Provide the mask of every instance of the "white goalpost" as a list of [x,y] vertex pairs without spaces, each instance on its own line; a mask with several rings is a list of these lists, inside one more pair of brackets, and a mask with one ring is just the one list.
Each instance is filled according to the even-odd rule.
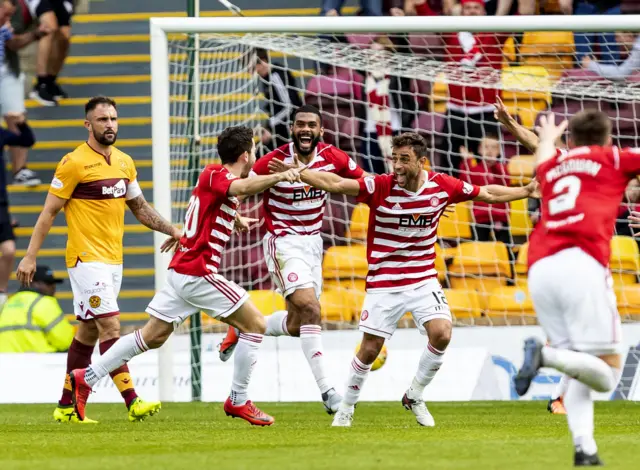
[[[216,137],[226,126],[243,124],[256,129],[256,140],[267,146],[274,144],[261,133],[268,127],[273,107],[265,99],[265,91],[276,101],[280,100],[278,90],[266,89],[265,80],[255,72],[256,50],[267,50],[272,68],[293,79],[282,86],[305,102],[318,106],[324,115],[325,140],[341,148],[361,164],[374,164],[375,158],[367,154],[376,128],[368,114],[368,79],[370,75],[397,77],[408,85],[396,95],[412,104],[409,114],[392,96],[389,106],[402,122],[394,132],[414,130],[426,136],[432,152],[430,168],[447,172],[451,159],[442,144],[467,139],[466,135],[442,124],[449,118],[449,87],[460,86],[499,89],[508,108],[523,126],[532,129],[540,113],[553,109],[565,117],[585,107],[605,108],[614,121],[614,139],[621,145],[638,145],[638,123],[635,102],[640,100],[640,77],[632,75],[628,80],[609,80],[581,70],[576,58],[572,33],[640,31],[640,15],[613,16],[417,17],[302,17],[154,18],[150,19],[153,177],[154,205],[161,215],[181,225],[194,178],[206,164],[215,162]],[[509,206],[508,241],[478,245],[473,207],[461,204],[452,219],[441,223],[437,267],[459,325],[526,325],[536,323],[526,288],[526,246],[534,221],[525,203]],[[332,197],[325,214],[325,292],[321,300],[324,321],[332,328],[355,328],[363,295],[363,242],[366,237],[366,210],[347,197]],[[233,236],[221,267],[226,275],[260,298],[266,314],[281,301],[271,290],[261,253],[261,226],[255,235]],[[472,68],[466,63],[449,60],[445,47],[431,39],[439,33],[511,33],[503,48],[500,66]],[[612,260],[619,309],[627,322],[636,320],[640,307],[631,300],[637,287],[638,247],[629,236],[619,236]],[[500,153],[512,185],[526,184],[532,177],[531,155],[500,127]],[[159,399],[174,400],[173,349],[181,347],[173,340],[159,350]],[[163,287],[170,255],[160,255],[159,248],[165,237],[155,232],[155,289]],[[383,51],[369,47],[371,41],[383,34],[395,45]],[[196,323],[199,335],[203,331],[223,331],[217,323],[205,319]],[[260,198],[248,201],[241,210],[250,215],[259,215]],[[483,114],[472,114],[468,118],[484,129]],[[180,345],[186,344],[186,335],[180,334]],[[186,325],[178,333],[188,332]]]

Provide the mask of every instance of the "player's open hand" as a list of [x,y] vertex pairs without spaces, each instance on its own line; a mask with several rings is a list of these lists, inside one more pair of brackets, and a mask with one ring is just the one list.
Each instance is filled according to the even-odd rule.
[[494,116],[498,122],[505,124],[505,123],[509,122],[513,119],[503,101],[497,96],[494,106],[495,108],[494,112]]
[[274,158],[269,162],[268,167],[270,173],[282,173],[291,169],[295,168],[295,166],[293,165],[284,163],[284,161]]
[[237,233],[242,233],[246,232],[250,230],[252,224],[259,222],[259,219],[240,216],[241,215],[237,214],[235,220],[234,228]]
[[538,181],[534,178],[526,187],[531,198],[540,199],[541,197],[540,187]]
[[535,129],[541,140],[546,140],[555,143],[564,133],[568,125],[568,120],[564,120],[558,125],[555,124],[555,113],[549,113],[551,114],[541,116],[539,124]]
[[28,256],[25,256],[19,264],[16,272],[16,276],[18,280],[22,286],[29,286],[33,279],[34,274],[36,270],[36,259]]

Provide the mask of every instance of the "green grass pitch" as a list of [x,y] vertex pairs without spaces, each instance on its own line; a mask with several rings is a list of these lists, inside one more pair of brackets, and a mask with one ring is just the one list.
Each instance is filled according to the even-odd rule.
[[[330,428],[331,419],[318,403],[262,404],[263,409],[276,417],[276,423],[270,428],[253,427],[242,420],[225,417],[221,403],[166,403],[161,413],[141,423],[128,423],[123,404],[90,404],[87,415],[100,421],[99,426],[60,424],[52,421],[52,405],[0,405],[0,470],[35,469],[124,469],[131,470],[164,469],[350,469],[518,469],[572,469],[572,450],[565,417],[547,414],[544,402],[520,402],[431,403],[429,407],[436,420],[436,428],[421,428],[415,422],[411,413],[403,409],[399,403],[360,403],[351,429]],[[629,402],[596,403],[596,434],[601,456],[609,469],[636,469],[640,460],[640,405]]]

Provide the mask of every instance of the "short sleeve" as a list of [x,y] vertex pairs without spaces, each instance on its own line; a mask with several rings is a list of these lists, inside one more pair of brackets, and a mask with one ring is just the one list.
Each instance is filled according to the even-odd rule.
[[389,193],[390,175],[377,175],[373,176],[366,176],[362,177],[357,180],[360,187],[359,194],[355,200],[359,203],[364,203],[373,207],[377,206],[384,195]]
[[66,155],[60,162],[57,167],[48,192],[63,199],[70,199],[76,187],[80,182],[81,177],[74,162]]
[[640,174],[640,148],[626,148],[620,150],[619,161],[620,168],[624,173],[630,177],[634,177]]
[[337,170],[337,174],[343,178],[352,179],[356,179],[361,178],[364,172],[356,163],[356,162],[345,153],[339,150],[335,149],[334,152]]
[[237,177],[230,173],[225,171],[215,170],[210,173],[209,178],[209,185],[212,192],[216,197],[227,197],[229,188],[233,180],[237,179]]
[[480,187],[463,181],[459,179],[443,174],[437,174],[437,183],[449,196],[449,204],[452,204],[474,199],[480,193]]

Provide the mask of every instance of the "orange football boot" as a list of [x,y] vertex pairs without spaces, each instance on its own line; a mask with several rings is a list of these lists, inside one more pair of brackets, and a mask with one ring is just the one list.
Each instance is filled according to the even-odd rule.
[[255,406],[251,401],[247,401],[244,405],[236,406],[233,405],[229,397],[224,404],[224,410],[227,416],[234,418],[238,417],[247,421],[252,425],[263,426],[271,426],[275,421],[273,417],[265,413]]
[[231,356],[238,342],[239,338],[239,333],[237,329],[233,327],[229,326],[227,334],[222,342],[218,346],[219,352],[219,356],[221,361],[226,362]]
[[84,378],[86,369],[77,369],[70,372],[69,376],[72,389],[72,400],[76,413],[82,422],[85,418],[85,409],[87,401],[92,389],[86,382]]

